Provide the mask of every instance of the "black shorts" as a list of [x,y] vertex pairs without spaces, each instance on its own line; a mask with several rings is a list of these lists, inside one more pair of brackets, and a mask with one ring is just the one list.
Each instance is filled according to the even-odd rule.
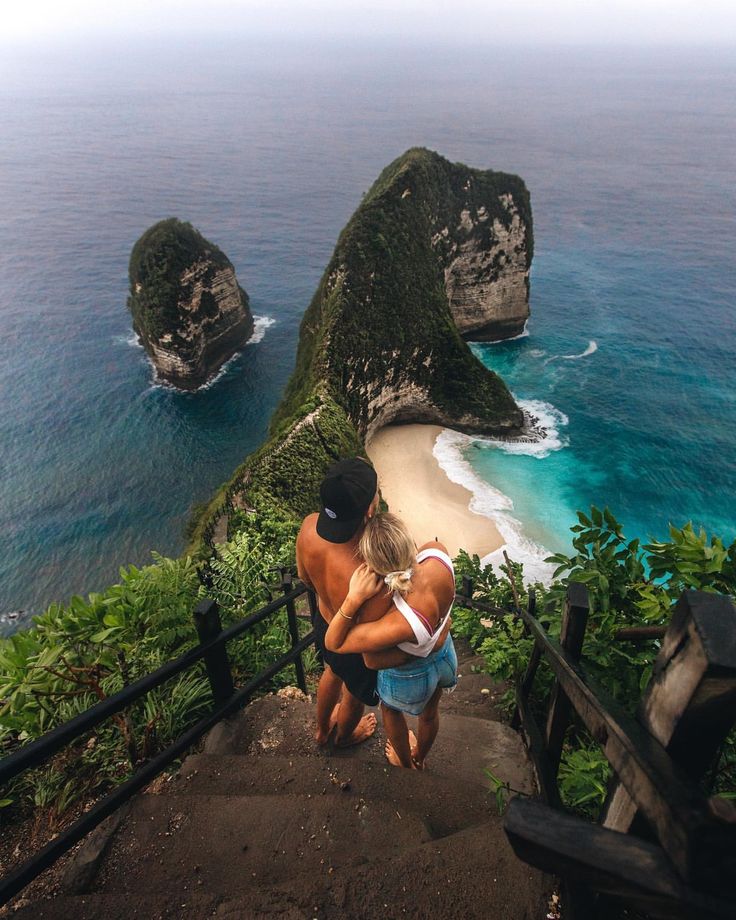
[[324,640],[328,626],[318,609],[314,616],[313,621],[316,643],[322,655],[324,661],[338,677],[342,679],[349,692],[367,706],[376,706],[379,702],[376,686],[377,682],[377,671],[367,668],[364,663],[362,655],[353,653],[341,654],[326,650]]

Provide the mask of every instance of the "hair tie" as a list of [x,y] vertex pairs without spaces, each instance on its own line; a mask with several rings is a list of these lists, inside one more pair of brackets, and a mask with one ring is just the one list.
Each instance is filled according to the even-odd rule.
[[411,579],[413,572],[413,568],[408,568],[410,569],[396,571],[387,573],[384,578],[384,582],[388,585],[390,585],[390,582],[393,577],[398,576],[402,577],[407,580]]

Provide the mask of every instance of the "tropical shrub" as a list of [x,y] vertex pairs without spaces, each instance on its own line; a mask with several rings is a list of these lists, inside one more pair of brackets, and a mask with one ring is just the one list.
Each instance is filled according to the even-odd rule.
[[[236,534],[209,563],[210,586],[205,590],[192,559],[168,559],[154,554],[154,565],[120,569],[120,583],[87,598],[73,597],[67,605],[55,604],[34,620],[34,627],[0,642],[0,754],[5,754],[70,719],[195,645],[198,641],[192,614],[198,600],[206,594],[218,602],[225,627],[255,611],[280,591],[280,569],[293,559],[293,531],[279,521]],[[3,804],[33,805],[52,819],[78,798],[126,778],[140,761],[148,759],[192,724],[211,706],[210,687],[200,663],[105,723],[39,770],[29,771],[4,793]],[[285,611],[279,611],[227,648],[237,684],[263,669],[291,646]],[[277,686],[294,681],[293,669],[285,669],[272,683]]]
[[[690,522],[681,528],[670,526],[668,540],[643,544],[638,540],[626,540],[622,526],[610,511],[593,506],[588,514],[578,512],[578,521],[572,528],[574,554],[554,554],[547,561],[557,565],[550,588],[536,585],[537,613],[553,637],[559,636],[562,605],[570,582],[582,582],[587,586],[591,604],[583,651],[586,671],[619,702],[633,712],[650,678],[659,643],[655,639],[634,643],[616,640],[617,630],[631,625],[666,625],[683,590],[694,589],[736,595],[736,540],[727,547],[720,538],[695,530]],[[520,677],[526,667],[532,645],[518,619],[510,615],[498,618],[490,628],[481,625],[484,615],[478,611],[458,609],[454,614],[453,633],[467,637],[485,660],[489,672],[498,679],[512,681]],[[610,768],[598,747],[580,724],[570,726],[559,773],[561,795],[568,805],[589,813],[596,811],[604,800]],[[501,607],[508,606],[511,589],[505,565],[500,568],[507,577],[501,581],[489,567],[484,569],[477,558],[461,553],[457,561],[458,576],[469,575],[474,579],[476,599]],[[708,789],[733,798],[736,794],[736,734],[732,733],[722,748],[720,762],[706,779]],[[552,675],[542,660],[531,700],[533,708],[541,715],[545,709]],[[521,602],[526,604],[527,592],[519,587],[524,575],[514,566],[513,576]],[[512,691],[504,697],[509,708],[514,704]]]

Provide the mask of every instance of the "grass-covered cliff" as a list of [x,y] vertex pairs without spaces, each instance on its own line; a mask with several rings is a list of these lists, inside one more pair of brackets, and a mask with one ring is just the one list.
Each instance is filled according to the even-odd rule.
[[302,404],[316,393],[328,393],[343,406],[361,436],[390,421],[437,421],[468,430],[495,433],[511,431],[522,424],[521,414],[503,382],[479,363],[460,336],[448,300],[445,276],[460,246],[472,237],[480,240],[489,253],[494,244],[493,220],[510,225],[509,199],[513,200],[527,227],[527,258],[532,255],[531,218],[528,192],[520,177],[453,164],[431,151],[413,148],[388,166],[373,185],[339,237],[336,249],[302,322],[296,369],[274,421],[275,426],[299,413]]
[[[267,508],[293,522],[316,507],[319,483],[328,464],[339,457],[362,451],[364,438],[390,422],[427,422],[484,434],[512,434],[523,426],[522,414],[502,380],[478,362],[459,332],[447,293],[447,275],[459,253],[471,244],[478,257],[478,284],[488,286],[490,276],[482,256],[492,263],[499,230],[514,223],[524,226],[523,257],[529,264],[533,248],[529,194],[520,177],[453,164],[430,150],[411,149],[384,169],[340,235],[336,248],[302,321],[295,370],[272,421],[268,440],[236,473],[227,491],[243,506]],[[191,549],[199,548],[203,529],[220,512],[225,486],[193,529]],[[466,276],[465,285],[472,286],[474,278]]]

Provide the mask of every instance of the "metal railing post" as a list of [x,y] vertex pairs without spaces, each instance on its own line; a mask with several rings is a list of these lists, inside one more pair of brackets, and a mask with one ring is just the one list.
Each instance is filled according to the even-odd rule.
[[[213,648],[204,655],[205,666],[216,705],[223,702],[233,695],[234,688],[230,664],[224,643]],[[200,644],[203,644],[217,637],[222,631],[218,605],[210,599],[204,599],[195,607],[194,618]]]
[[[286,604],[288,627],[293,648],[299,643],[299,635],[295,604],[294,600],[290,599]],[[302,655],[300,654],[294,663],[296,673],[297,685],[302,692],[307,693],[307,688],[306,677],[303,664]],[[293,577],[292,573],[282,569],[281,578],[281,586],[284,594],[289,594],[293,587]]]

